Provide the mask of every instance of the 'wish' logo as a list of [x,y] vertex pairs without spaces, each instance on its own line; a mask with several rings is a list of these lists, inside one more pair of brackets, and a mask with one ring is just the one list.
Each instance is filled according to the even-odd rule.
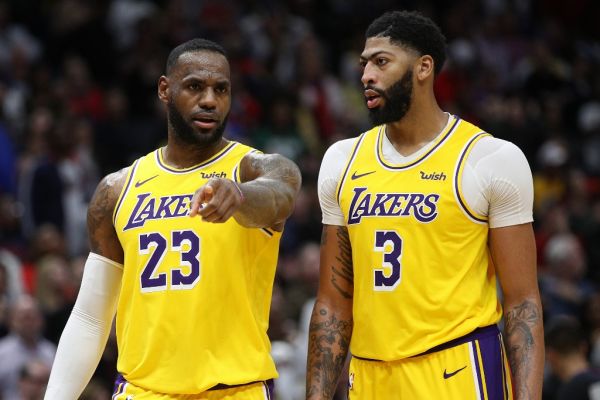
[[220,178],[226,178],[227,176],[228,175],[224,172],[214,172],[214,171],[209,173],[201,172],[200,171],[201,176],[203,179]]
[[446,176],[443,172],[439,173],[434,172],[432,173],[426,173],[422,171],[419,171],[421,176],[421,179],[426,180],[444,181],[446,180]]

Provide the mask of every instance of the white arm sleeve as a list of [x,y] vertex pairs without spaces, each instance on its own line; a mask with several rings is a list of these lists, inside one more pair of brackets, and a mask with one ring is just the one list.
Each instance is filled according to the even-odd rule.
[[345,226],[344,216],[341,209],[337,201],[336,191],[339,180],[340,180],[356,139],[352,138],[339,141],[330,146],[323,158],[320,169],[318,180],[318,192],[319,200],[322,212],[322,224]]
[[61,336],[44,400],[73,400],[77,399],[91,378],[97,366],[107,341],[115,312],[122,279],[122,265],[94,253],[90,253],[86,262],[80,290],[72,312]]
[[521,224],[533,221],[533,182],[530,167],[522,151],[514,144],[497,138],[487,137],[478,141],[467,158],[462,181],[462,190],[466,201],[472,209],[481,215],[488,216],[490,228],[495,228]]

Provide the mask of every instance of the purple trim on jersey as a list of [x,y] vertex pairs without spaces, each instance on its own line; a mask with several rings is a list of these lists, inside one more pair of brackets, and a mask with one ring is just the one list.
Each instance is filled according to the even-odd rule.
[[[387,164],[381,156],[379,149],[383,148],[382,147],[382,137],[385,132],[379,134],[377,140],[375,152],[380,163],[387,168],[393,170],[402,170],[407,169],[414,166],[418,164],[424,160],[445,142],[450,136],[457,126],[460,120],[460,118],[454,116],[456,119],[452,126],[436,145],[432,147],[429,151],[419,158],[411,163],[406,165],[400,166],[395,166]],[[449,117],[453,117],[452,115]]]
[[238,183],[241,183],[239,177],[239,164],[236,164],[236,165],[233,171],[233,180]]
[[261,228],[267,235],[272,236],[275,234],[268,229],[266,228]]
[[363,133],[358,139],[357,143],[355,146],[351,156],[342,175],[341,181],[339,185],[337,194],[336,196],[338,204],[340,203],[341,190],[346,179],[348,171],[353,162],[362,141],[366,135],[366,133]]
[[185,169],[174,169],[162,163],[160,155],[160,148],[156,150],[156,155],[155,153],[156,160],[159,166],[164,169],[172,173],[179,174],[188,173],[195,170],[206,167],[221,158],[236,146],[238,142],[232,142],[222,150],[222,152],[215,157],[205,162],[189,168]]
[[479,218],[471,213],[468,208],[460,193],[459,188],[459,174],[460,168],[462,164],[465,159],[467,153],[471,147],[474,142],[483,136],[490,135],[484,132],[480,132],[475,136],[471,139],[461,154],[459,161],[456,168],[456,172],[454,177],[454,181],[456,196],[462,209],[473,219],[479,222],[487,222],[487,219]]
[[139,161],[139,159],[134,162],[128,181],[126,183],[125,187],[119,200],[117,205],[116,205],[113,217],[113,226],[117,227],[116,226],[116,221],[120,207],[127,193],[135,174]]

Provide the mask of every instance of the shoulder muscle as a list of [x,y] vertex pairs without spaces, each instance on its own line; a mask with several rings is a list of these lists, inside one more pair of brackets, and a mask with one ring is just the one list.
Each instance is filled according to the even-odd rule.
[[117,172],[110,174],[103,178],[97,187],[89,206],[87,216],[87,224],[90,243],[91,251],[115,261],[122,263],[123,259],[123,252],[118,240],[113,224],[112,219],[113,212],[120,194],[124,186],[129,168],[125,168]]

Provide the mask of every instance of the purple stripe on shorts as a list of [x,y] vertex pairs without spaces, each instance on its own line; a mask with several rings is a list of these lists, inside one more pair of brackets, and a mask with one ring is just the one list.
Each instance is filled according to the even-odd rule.
[[489,400],[504,400],[503,375],[503,363],[499,339],[500,335],[494,336],[479,340],[479,345],[482,361],[487,391],[487,396]]
[[507,374],[505,360],[505,356],[504,347],[502,343],[502,335],[500,334],[499,333],[498,338],[500,342],[500,349],[502,364],[502,373],[503,383],[504,395],[504,399],[510,399],[512,394],[512,393],[509,392],[508,382],[509,377],[510,378]]
[[122,393],[123,391],[124,386],[127,382],[123,377],[121,374],[118,374],[116,379],[115,382],[113,392],[113,398],[118,395]]
[[269,400],[276,398],[274,396],[275,387],[274,389],[274,380],[272,379],[270,379],[264,382],[264,383],[267,389],[267,395]]
[[479,387],[479,391],[481,395],[481,399],[485,398],[484,394],[482,377],[481,373],[481,369],[479,363],[478,351],[477,348],[476,341],[471,341],[470,344],[472,348],[474,361],[475,363],[475,373],[477,378],[477,382]]

